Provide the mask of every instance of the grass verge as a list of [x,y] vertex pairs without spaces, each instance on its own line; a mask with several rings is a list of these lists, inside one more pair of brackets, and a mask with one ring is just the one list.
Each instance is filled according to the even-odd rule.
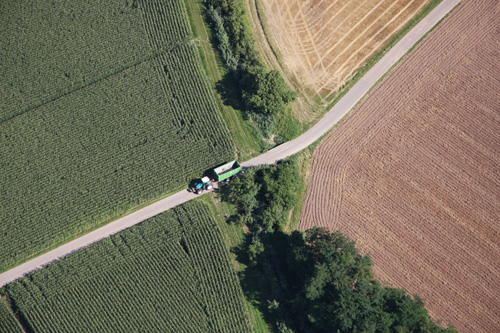
[[229,223],[228,219],[237,212],[233,205],[219,200],[216,193],[213,192],[209,194],[201,196],[198,200],[202,200],[208,205],[227,244],[231,251],[231,255],[242,287],[245,295],[246,304],[250,315],[251,325],[254,332],[274,332],[274,327],[271,323],[275,321],[274,317],[267,311],[266,295],[271,295],[268,291],[262,290],[262,285],[259,281],[260,277],[258,273],[252,268],[247,266],[238,259],[237,249],[244,244],[246,237],[246,232],[245,227],[234,223]]
[[202,60],[203,66],[206,72],[213,91],[218,96],[217,100],[222,112],[222,116],[228,127],[235,142],[239,160],[247,160],[258,155],[263,149],[262,142],[254,136],[254,131],[244,119],[241,111],[236,109],[224,101],[230,99],[237,99],[234,92],[227,92],[226,96],[222,96],[219,92],[217,88],[224,80],[229,81],[232,79],[228,74],[218,54],[213,48],[212,43],[214,42],[211,31],[206,22],[204,11],[204,6],[201,0],[185,0],[187,10],[189,19],[194,36],[198,39],[198,49]]
[[300,180],[297,192],[298,202],[292,209],[288,224],[284,231],[291,232],[297,229],[299,224],[302,211],[308,191],[309,181],[310,183],[311,170],[313,162],[313,156],[315,147],[319,144],[319,140],[318,142],[309,147],[303,151],[296,155],[297,162],[297,166],[300,176]]

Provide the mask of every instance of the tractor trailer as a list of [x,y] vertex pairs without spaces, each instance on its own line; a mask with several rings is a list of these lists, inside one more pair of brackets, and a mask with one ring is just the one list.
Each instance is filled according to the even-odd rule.
[[216,181],[218,182],[223,181],[241,172],[242,168],[240,164],[235,160],[213,169],[213,174],[214,178],[212,179],[206,176],[200,179],[200,181],[194,185],[193,191],[197,194],[201,194],[205,190],[210,190],[214,187],[212,181]]
[[235,160],[236,161],[232,161],[214,169],[215,178],[217,181],[221,181],[233,176],[241,172],[242,168],[239,163]]

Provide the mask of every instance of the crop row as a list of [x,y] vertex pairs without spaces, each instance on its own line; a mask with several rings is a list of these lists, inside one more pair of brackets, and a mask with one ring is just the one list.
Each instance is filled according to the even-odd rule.
[[[63,241],[126,209],[152,199],[200,176],[203,171],[233,158],[234,149],[228,132],[200,67],[197,53],[193,46],[185,45],[109,78],[0,125],[0,199],[2,203],[0,231],[0,270],[55,244]],[[166,69],[173,80],[169,83]]]
[[[192,211],[177,209],[178,218],[185,230],[184,235],[186,246],[192,261],[197,263],[196,271],[199,281],[199,289],[207,306],[207,313],[210,318],[211,327],[213,331],[224,332],[238,332],[245,331],[248,327],[248,315],[243,305],[245,301],[242,295],[234,267],[231,260],[220,260],[221,253],[226,258],[230,258],[229,254],[220,231],[212,219],[210,223],[200,224],[199,221],[206,220],[206,211],[200,210]],[[219,237],[212,237],[215,232]]]
[[3,43],[0,51],[2,79],[0,83],[0,123],[36,108],[139,63],[154,54],[165,51],[174,44],[184,42],[192,36],[183,0],[144,0],[137,4],[133,1],[110,0],[106,1],[92,0],[84,2],[76,2],[69,0],[53,1],[49,6],[44,0],[33,0],[28,3],[16,2],[0,8],[4,30],[0,30],[0,39]]
[[[163,90],[166,95],[172,97],[168,100],[169,106],[173,111],[173,118],[176,128],[179,128],[176,134],[184,137],[188,131],[192,131],[195,137],[208,139],[212,137],[217,138],[225,136],[227,129],[219,112],[214,112],[211,119],[207,119],[195,109],[182,107],[193,103],[189,99],[196,99],[197,107],[204,109],[218,109],[213,93],[209,88],[209,84],[199,65],[191,60],[197,57],[197,49],[192,45],[187,44],[178,47],[167,53],[163,54],[156,59],[157,63],[157,70],[161,71],[160,75],[160,79]],[[222,149],[222,151],[232,149],[232,146],[219,146],[226,144],[231,144],[227,141],[217,140],[215,150]],[[186,72],[195,76],[199,79],[186,83]],[[207,121],[213,124],[206,123]]]
[[76,326],[81,331],[172,331],[197,332],[218,331],[249,332],[248,319],[242,292],[222,236],[204,203],[193,202],[171,210],[69,256],[6,286],[7,293],[17,308],[20,316],[36,331],[72,331]]
[[192,36],[191,30],[189,24],[186,8],[183,0],[171,0],[167,1],[161,0],[141,0],[141,7],[144,19],[144,26],[149,38],[150,43],[152,48],[156,50],[163,50],[169,47],[172,43],[184,41]]
[[6,300],[4,298],[0,298],[0,332],[18,333],[22,333],[23,331]]
[[141,11],[128,5],[126,1],[116,0],[103,1],[97,0],[78,2],[67,0],[54,1],[49,3],[43,0],[31,0],[33,1],[1,2],[0,7],[2,26],[0,37],[2,44],[0,51],[0,70],[2,77],[0,84],[0,123],[14,116],[21,114],[94,82],[112,73],[135,64],[151,53],[143,26]]

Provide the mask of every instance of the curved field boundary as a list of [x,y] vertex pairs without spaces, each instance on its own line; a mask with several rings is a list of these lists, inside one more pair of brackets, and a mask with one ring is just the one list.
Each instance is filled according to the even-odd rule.
[[467,0],[388,76],[386,80],[375,88],[342,124],[324,140],[315,152],[309,191],[305,201],[299,228],[303,229],[318,226],[341,231],[356,241],[361,252],[370,254],[375,263],[374,269],[377,278],[422,296],[432,317],[454,324],[460,332],[498,332],[500,327],[500,266],[500,173],[500,146],[498,139],[500,124],[500,102],[498,98],[500,65],[500,15],[500,6],[497,0]]
[[[255,166],[263,164],[270,164],[295,154],[306,148],[324,135],[347,114],[350,110],[406,52],[456,6],[461,0],[449,0],[441,3],[418,24],[379,61],[319,122],[308,131],[299,137],[246,162],[242,163],[243,167]],[[44,254],[10,270],[0,274],[0,286],[3,286],[32,271],[40,268],[71,253],[147,219],[171,208],[193,199],[197,196],[186,191],[182,191],[117,220],[107,225]]]
[[433,2],[428,0],[395,1],[387,0],[376,1],[358,0],[350,2],[318,0],[305,1],[294,0],[286,2],[271,0],[259,0],[262,5],[262,12],[273,46],[280,55],[280,60],[286,68],[287,74],[307,88],[307,94],[324,103],[330,101],[343,85],[350,80],[368,59],[373,57],[403,27],[424,8]]
[[408,50],[433,27],[453,9],[456,5],[460,3],[460,0],[444,1],[432,11],[403,38],[370,70],[351,89],[319,122],[304,134],[293,140],[285,143],[261,155],[243,163],[242,166],[253,166],[272,163],[295,154],[306,148],[324,135],[347,114],[393,65],[395,65]]

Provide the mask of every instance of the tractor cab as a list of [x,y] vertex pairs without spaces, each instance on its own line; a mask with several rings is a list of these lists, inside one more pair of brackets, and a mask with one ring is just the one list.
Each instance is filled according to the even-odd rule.
[[203,193],[204,190],[209,190],[213,189],[213,185],[209,177],[203,177],[200,182],[196,184],[194,188],[196,194],[200,194]]

